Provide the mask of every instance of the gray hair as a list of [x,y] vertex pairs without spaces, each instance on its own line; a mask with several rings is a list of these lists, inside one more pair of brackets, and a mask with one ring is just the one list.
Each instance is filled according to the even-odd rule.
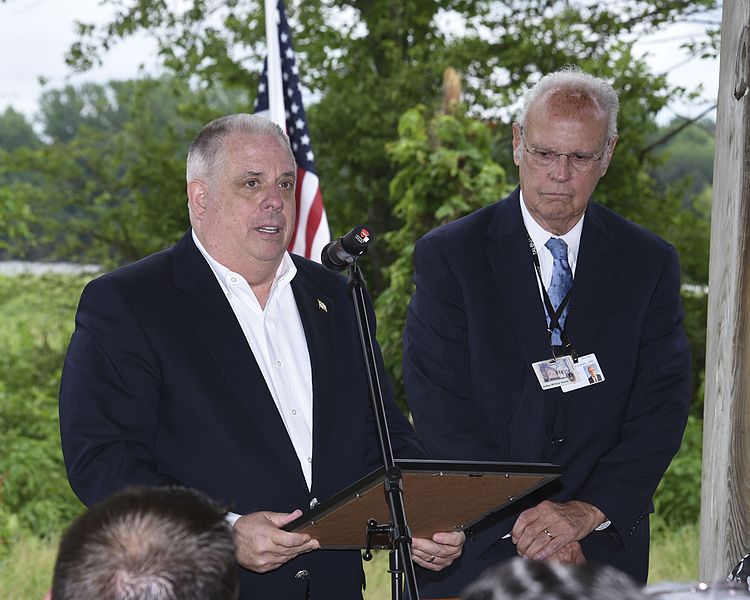
[[650,597],[630,577],[613,567],[607,565],[588,563],[581,565],[569,565],[546,561],[537,561],[521,558],[514,558],[486,571],[460,595],[463,600],[646,600]]
[[194,179],[201,178],[206,179],[215,165],[216,159],[222,146],[223,139],[232,133],[239,132],[257,136],[274,135],[278,136],[284,146],[288,149],[293,161],[293,155],[286,133],[275,123],[257,114],[237,113],[221,117],[211,121],[204,126],[192,141],[188,151],[186,165],[186,178],[188,182]]
[[234,552],[233,531],[225,519],[226,511],[204,495],[194,490],[178,487],[138,487],[125,490],[93,506],[73,523],[61,539],[52,582],[52,600],[231,600],[239,597],[239,583]]
[[577,66],[569,65],[557,71],[548,74],[541,78],[525,95],[523,107],[519,122],[522,127],[526,127],[527,117],[530,109],[534,103],[552,90],[567,90],[581,93],[589,97],[607,115],[607,137],[612,140],[617,134],[617,116],[619,109],[619,97],[611,85],[602,79],[584,72]]

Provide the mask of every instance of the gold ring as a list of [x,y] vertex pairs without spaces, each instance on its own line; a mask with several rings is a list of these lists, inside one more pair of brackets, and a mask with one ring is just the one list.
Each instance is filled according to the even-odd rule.
[[433,555],[426,559],[428,563],[433,563],[436,557],[437,556]]
[[548,530],[546,527],[544,530],[543,528],[543,533],[547,535],[550,539],[553,539],[554,537]]

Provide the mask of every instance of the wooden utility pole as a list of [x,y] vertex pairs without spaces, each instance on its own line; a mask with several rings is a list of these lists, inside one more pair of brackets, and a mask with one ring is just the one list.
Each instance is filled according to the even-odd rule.
[[723,5],[718,103],[713,187],[706,364],[703,465],[701,500],[700,577],[704,582],[722,580],[743,554],[750,551],[750,243],[750,95],[750,2],[730,0]]

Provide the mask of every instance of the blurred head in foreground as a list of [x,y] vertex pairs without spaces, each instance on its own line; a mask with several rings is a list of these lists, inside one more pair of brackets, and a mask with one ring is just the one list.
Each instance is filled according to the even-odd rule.
[[238,581],[231,528],[224,519],[226,511],[199,492],[181,487],[138,487],[128,489],[94,505],[71,525],[61,540],[52,583],[52,600],[230,600],[238,597]]
[[514,558],[486,571],[464,591],[461,597],[464,600],[648,600],[649,596],[627,575],[610,566],[598,564],[567,565],[559,563],[537,561],[521,558]]

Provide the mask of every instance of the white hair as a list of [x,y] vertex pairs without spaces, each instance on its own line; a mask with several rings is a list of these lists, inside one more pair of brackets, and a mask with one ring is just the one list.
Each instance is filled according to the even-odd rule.
[[216,158],[221,148],[224,138],[233,133],[238,132],[259,136],[272,135],[278,136],[282,143],[289,151],[290,155],[294,161],[288,138],[282,129],[275,123],[257,114],[237,113],[221,117],[211,121],[205,125],[192,141],[188,151],[186,165],[186,178],[188,182],[194,179],[207,179],[215,165]]
[[519,122],[522,127],[526,127],[528,113],[537,100],[541,99],[549,92],[555,90],[564,90],[579,93],[589,97],[607,116],[607,139],[613,139],[617,134],[617,116],[619,109],[619,97],[611,85],[602,79],[583,72],[579,67],[571,65],[543,76],[525,95],[523,107]]

